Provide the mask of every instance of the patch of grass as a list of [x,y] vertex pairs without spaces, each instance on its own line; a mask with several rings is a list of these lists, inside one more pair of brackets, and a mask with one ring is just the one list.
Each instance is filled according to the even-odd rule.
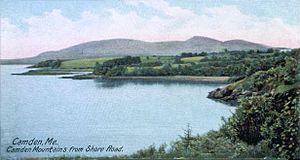
[[136,67],[127,67],[127,73],[132,73]]
[[276,88],[275,91],[276,94],[281,93],[283,93],[290,90],[295,88],[299,88],[299,84],[295,83],[297,84],[289,85],[281,85]]
[[241,79],[243,80],[240,80],[231,84],[230,83],[227,87],[226,85],[226,89],[231,90],[233,90],[239,86],[240,86],[246,81],[248,80],[245,79]]
[[265,56],[271,56],[275,54],[273,53],[261,53],[258,55]]
[[62,62],[61,67],[60,65],[60,69],[78,69],[89,68],[93,68],[95,66],[96,62],[101,63],[105,62],[105,61],[117,58],[118,57],[100,57],[102,58],[98,58],[82,59],[70,60]]
[[189,57],[181,58],[181,62],[182,61],[187,63],[188,62],[199,62],[202,58],[203,60],[204,56],[197,56],[195,57]]
[[164,67],[162,66],[157,66],[152,68],[156,69],[162,69]]
[[183,67],[187,66],[191,66],[191,64],[189,63],[185,63],[187,64],[174,64],[170,65],[173,67],[171,68],[176,68],[180,66]]

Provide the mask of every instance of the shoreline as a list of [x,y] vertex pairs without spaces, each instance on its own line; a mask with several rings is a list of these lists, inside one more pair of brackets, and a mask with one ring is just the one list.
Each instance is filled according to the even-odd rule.
[[228,81],[230,77],[220,77],[202,76],[116,76],[114,77],[103,77],[103,79],[116,80],[153,80],[176,81],[185,81],[202,82],[215,82],[224,83],[228,83]]
[[122,80],[126,81],[130,80],[134,81],[136,80],[151,81],[165,81],[188,82],[202,82],[221,83],[230,83],[227,81],[231,78],[226,76],[221,77],[203,76],[121,76],[105,77],[98,75],[88,74],[84,74],[82,75],[66,76],[60,77],[66,79],[80,80],[93,79],[110,80],[114,80],[118,81],[118,80],[122,81]]

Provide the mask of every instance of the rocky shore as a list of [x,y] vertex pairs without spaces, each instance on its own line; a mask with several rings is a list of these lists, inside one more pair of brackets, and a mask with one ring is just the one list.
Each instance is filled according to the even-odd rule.
[[237,104],[238,106],[238,99],[242,97],[246,97],[258,95],[261,93],[257,92],[256,92],[248,90],[243,89],[239,87],[233,88],[230,85],[223,88],[218,88],[210,92],[209,93],[207,97],[216,100],[218,100],[225,103],[236,106]]

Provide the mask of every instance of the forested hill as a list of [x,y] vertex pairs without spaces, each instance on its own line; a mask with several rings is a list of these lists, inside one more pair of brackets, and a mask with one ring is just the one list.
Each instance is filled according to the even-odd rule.
[[55,59],[69,59],[88,58],[108,56],[121,56],[148,55],[178,55],[183,52],[199,52],[216,52],[223,51],[226,49],[231,51],[234,50],[265,50],[270,47],[265,45],[246,41],[242,40],[231,40],[222,42],[218,40],[206,37],[199,36],[195,36],[185,41],[174,41],[152,42],[147,42],[138,40],[130,39],[111,39],[107,40],[95,41],[83,43],[73,46],[56,51],[52,51],[44,52],[35,57],[15,60],[2,60],[1,64],[2,63],[35,63],[46,60]]

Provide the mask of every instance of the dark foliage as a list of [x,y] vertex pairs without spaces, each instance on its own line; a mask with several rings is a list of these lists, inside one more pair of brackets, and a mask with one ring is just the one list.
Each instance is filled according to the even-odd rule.
[[53,69],[59,68],[62,62],[63,61],[58,59],[56,60],[48,60],[40,62],[32,66],[28,67],[29,68],[36,68],[49,67]]
[[209,55],[205,52],[197,53],[187,52],[189,53],[184,52],[182,54],[181,52],[181,57],[189,57],[202,56],[206,56]]
[[126,70],[126,66],[133,66],[141,63],[141,61],[140,57],[135,57],[127,56],[123,58],[119,58],[106,61],[102,64],[96,63],[96,65],[93,73],[97,75],[115,76],[123,75],[124,74]]

